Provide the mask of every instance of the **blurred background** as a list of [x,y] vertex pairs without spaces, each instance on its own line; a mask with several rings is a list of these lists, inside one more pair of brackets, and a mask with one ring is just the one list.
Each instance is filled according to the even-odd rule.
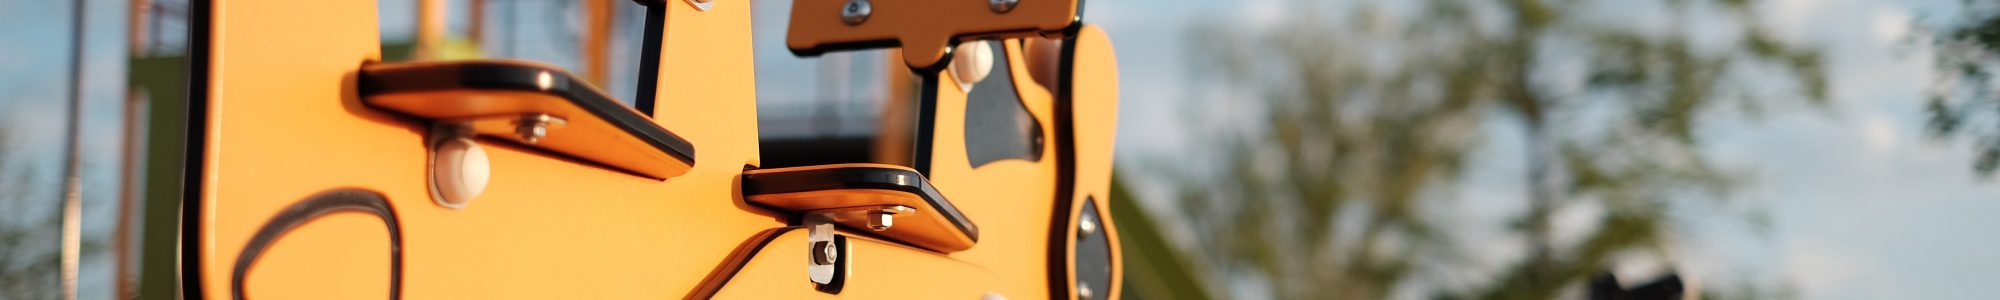
[[[1571,299],[1668,286],[1711,299],[1963,299],[1998,294],[2000,236],[1980,233],[2000,223],[2000,93],[2000,2],[1946,0],[1234,0],[1090,0],[1083,21],[1104,27],[1116,45],[1122,82],[1114,205],[1127,265],[1125,295],[1141,299]],[[112,299],[133,275],[118,272],[117,263],[150,255],[116,253],[115,245],[137,239],[117,222],[147,208],[119,204],[147,196],[124,184],[123,169],[147,160],[123,145],[142,144],[147,99],[182,96],[187,7],[186,0],[84,0],[80,14],[74,1],[0,0],[0,299],[59,299],[64,220],[77,220],[79,299]],[[451,0],[443,44],[449,56],[522,58],[563,66],[624,99],[632,99],[642,10],[621,0]],[[887,97],[883,52],[855,52],[797,59],[782,47],[789,0],[747,0],[754,7],[760,123],[767,153],[786,140],[868,137]],[[414,46],[417,6],[415,0],[380,0],[385,60],[405,59]],[[65,198],[79,199],[76,213],[65,218]]]

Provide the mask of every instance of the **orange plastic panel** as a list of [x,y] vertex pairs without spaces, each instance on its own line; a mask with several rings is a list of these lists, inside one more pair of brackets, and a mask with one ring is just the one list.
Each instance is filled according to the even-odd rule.
[[[191,211],[200,238],[182,241],[200,249],[183,265],[198,275],[185,279],[207,298],[229,298],[230,267],[253,232],[280,209],[310,195],[335,188],[353,188],[382,194],[401,222],[404,260],[402,289],[404,299],[569,298],[600,299],[652,299],[685,297],[745,238],[784,224],[783,217],[749,205],[738,197],[736,180],[746,165],[755,165],[757,150],[749,34],[749,5],[730,1],[701,12],[688,5],[667,5],[666,58],[655,122],[689,140],[703,157],[687,174],[664,181],[629,175],[576,160],[554,159],[536,150],[505,143],[481,142],[490,158],[493,173],[485,193],[459,210],[437,206],[429,197],[425,166],[427,125],[364,106],[357,94],[358,69],[379,57],[376,5],[373,1],[297,1],[215,0],[211,50],[211,60],[203,128],[200,171],[197,209]],[[386,279],[378,252],[350,253],[345,245],[372,249],[381,243],[382,227],[341,214],[309,223],[277,241],[247,279],[248,294],[293,299],[349,299],[380,292]],[[356,294],[318,292],[330,287],[352,287]]]
[[869,16],[858,24],[850,25],[843,20],[842,13],[851,0],[798,0],[793,2],[792,14],[788,29],[787,45],[795,54],[814,55],[827,51],[900,45],[906,65],[914,69],[929,69],[942,63],[954,38],[969,36],[981,38],[1000,38],[1059,33],[1077,21],[1078,0],[1019,0],[1015,7],[1003,13],[994,11],[986,1],[892,0],[864,0],[871,7]]
[[[231,266],[257,229],[289,205],[322,191],[353,188],[385,197],[400,227],[402,269],[383,268],[384,226],[359,214],[333,214],[304,224],[276,240],[245,278],[248,295],[267,298],[318,299],[372,298],[386,291],[391,272],[402,272],[402,297],[413,299],[455,298],[548,298],[637,299],[707,296],[761,299],[828,298],[968,298],[992,295],[1029,300],[1066,291],[1050,282],[1052,263],[1061,264],[1062,234],[1050,231],[1076,213],[1078,195],[1098,196],[1108,183],[1111,119],[1094,118],[1115,109],[1115,78],[1096,75],[1111,71],[1108,48],[1079,47],[1078,82],[1077,131],[1077,195],[1057,195],[1059,173],[1054,158],[1000,161],[975,168],[966,161],[963,136],[965,93],[954,84],[937,87],[937,124],[930,180],[970,219],[981,220],[977,246],[946,255],[850,233],[852,269],[841,295],[819,293],[805,277],[805,230],[771,231],[788,217],[747,203],[739,190],[742,171],[758,164],[749,4],[719,1],[705,11],[669,0],[666,11],[653,122],[684,137],[703,157],[683,175],[664,180],[632,176],[577,160],[559,159],[513,143],[481,142],[491,160],[492,178],[483,195],[457,209],[438,206],[429,198],[425,120],[401,117],[361,104],[357,80],[361,67],[379,57],[376,4],[371,1],[303,1],[214,0],[211,35],[209,63],[202,109],[199,174],[191,217],[193,259],[182,263],[195,275],[186,279],[202,298],[229,298]],[[1003,33],[1057,31],[1074,21],[1075,0],[1024,0],[1011,13],[1030,17],[997,17],[979,1],[879,0],[867,31],[916,28],[930,33],[891,36],[899,43],[938,50],[907,61],[939,62],[950,39]],[[1006,52],[1017,92],[1045,135],[1053,136],[1054,97],[1048,86],[1031,79],[1018,43],[1008,43]],[[878,37],[828,34],[817,45],[861,44]],[[799,11],[835,0],[800,0]],[[743,247],[747,238],[771,247]],[[1057,153],[1054,143],[1043,143],[1043,153]],[[795,15],[794,28],[827,20],[798,21]]]
[[[981,222],[981,243],[968,250],[951,254],[953,258],[989,268],[997,278],[997,289],[1010,296],[1039,298],[1049,294],[1050,262],[1059,262],[1060,257],[1051,258],[1051,227],[1062,209],[1056,205],[1057,172],[1055,155],[1044,155],[1037,161],[1013,159],[1001,160],[974,168],[968,160],[965,147],[964,134],[967,93],[956,84],[940,84],[936,89],[935,128],[931,139],[932,149],[930,178],[942,193],[953,200],[968,217]],[[1053,97],[1049,89],[1029,79],[1024,57],[1017,42],[1004,42],[1008,64],[993,66],[1010,68],[1015,88],[1025,108],[1038,124],[1042,136],[1053,137]],[[1057,153],[1054,142],[1041,143],[1042,153]],[[939,82],[955,82],[950,72],[938,72]]]

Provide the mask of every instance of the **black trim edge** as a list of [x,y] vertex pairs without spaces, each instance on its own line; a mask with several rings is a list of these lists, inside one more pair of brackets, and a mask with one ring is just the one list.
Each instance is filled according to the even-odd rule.
[[[637,88],[634,105],[635,109],[648,116],[655,117],[656,101],[660,71],[661,52],[664,29],[666,7],[646,3],[646,0],[634,0],[647,7],[646,10],[640,55],[639,72],[636,82]],[[651,1],[656,3],[660,1]]]
[[1076,196],[1076,158],[1074,98],[1074,90],[1077,38],[1076,31],[1081,29],[1081,23],[1077,22],[1068,30],[1061,50],[1054,109],[1057,170],[1057,185],[1052,223],[1049,231],[1050,241],[1048,265],[1049,269],[1050,299],[1066,299],[1074,295],[1067,256],[1074,245],[1068,234],[1073,226],[1071,216]]
[[937,101],[941,74],[933,71],[912,70],[922,77],[916,111],[915,121],[916,129],[912,136],[911,167],[921,173],[927,175],[931,174],[936,127]]
[[208,105],[211,58],[213,54],[212,39],[214,11],[212,0],[189,0],[188,52],[188,85],[185,110],[187,116],[183,138],[184,145],[180,207],[181,211],[181,269],[180,286],[183,299],[204,299],[202,272],[205,265],[201,259],[202,231],[202,192],[207,126],[206,109]]

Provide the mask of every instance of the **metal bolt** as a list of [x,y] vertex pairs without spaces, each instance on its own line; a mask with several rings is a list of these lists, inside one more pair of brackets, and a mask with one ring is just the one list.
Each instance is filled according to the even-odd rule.
[[844,22],[849,25],[857,25],[868,19],[872,13],[872,8],[869,0],[850,0],[845,4],[841,10],[841,17]]
[[1086,218],[1079,221],[1078,228],[1080,233],[1078,236],[1079,239],[1083,238],[1086,236],[1092,235],[1096,232],[1097,226],[1095,222],[1090,219]]
[[891,205],[887,206],[874,208],[869,209],[866,213],[868,228],[874,231],[882,231],[890,229],[894,225],[893,220],[896,215],[900,214],[917,212],[914,208],[900,205]]
[[699,11],[705,11],[710,9],[713,4],[713,0],[685,0],[689,3]]
[[839,256],[839,249],[830,241],[820,241],[812,243],[815,251],[813,251],[813,263],[817,265],[830,265],[835,263]]
[[989,0],[989,5],[992,11],[999,13],[1006,13],[1012,9],[1018,4],[1019,0]]
[[1094,292],[1087,283],[1082,282],[1078,282],[1077,287],[1077,295],[1079,299],[1089,299],[1094,296]]
[[893,212],[877,210],[879,211],[872,211],[868,213],[868,228],[874,231],[883,231],[893,227],[894,214]]
[[532,114],[524,116],[516,122],[515,133],[524,141],[531,144],[536,143],[548,134],[549,124],[553,117],[545,114]]

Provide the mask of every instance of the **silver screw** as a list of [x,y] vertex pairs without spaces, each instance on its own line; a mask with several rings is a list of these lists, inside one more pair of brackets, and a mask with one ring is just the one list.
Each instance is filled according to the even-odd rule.
[[548,134],[549,124],[552,117],[545,114],[530,114],[523,117],[516,122],[515,133],[524,141],[531,144],[536,143]]
[[845,4],[841,10],[841,17],[844,22],[849,25],[857,25],[869,18],[872,13],[872,8],[869,0],[850,0]]
[[1094,296],[1094,292],[1087,283],[1082,282],[1078,282],[1077,291],[1077,295],[1079,299],[1089,299]]
[[830,265],[835,263],[839,256],[839,251],[832,241],[821,241],[814,242],[813,246],[816,250],[813,256],[813,262],[817,265]]
[[989,0],[989,5],[992,11],[999,13],[1006,13],[1012,9],[1018,4],[1019,0]]
[[893,220],[896,215],[908,213],[914,213],[917,211],[909,206],[895,205],[869,208],[866,213],[868,228],[874,231],[882,231],[890,229],[894,225]]
[[1097,226],[1091,219],[1086,218],[1079,221],[1078,228],[1080,233],[1078,236],[1079,239],[1083,238],[1086,236],[1092,235],[1096,232]]
[[705,11],[710,9],[713,4],[713,0],[686,0],[691,4],[699,11]]

